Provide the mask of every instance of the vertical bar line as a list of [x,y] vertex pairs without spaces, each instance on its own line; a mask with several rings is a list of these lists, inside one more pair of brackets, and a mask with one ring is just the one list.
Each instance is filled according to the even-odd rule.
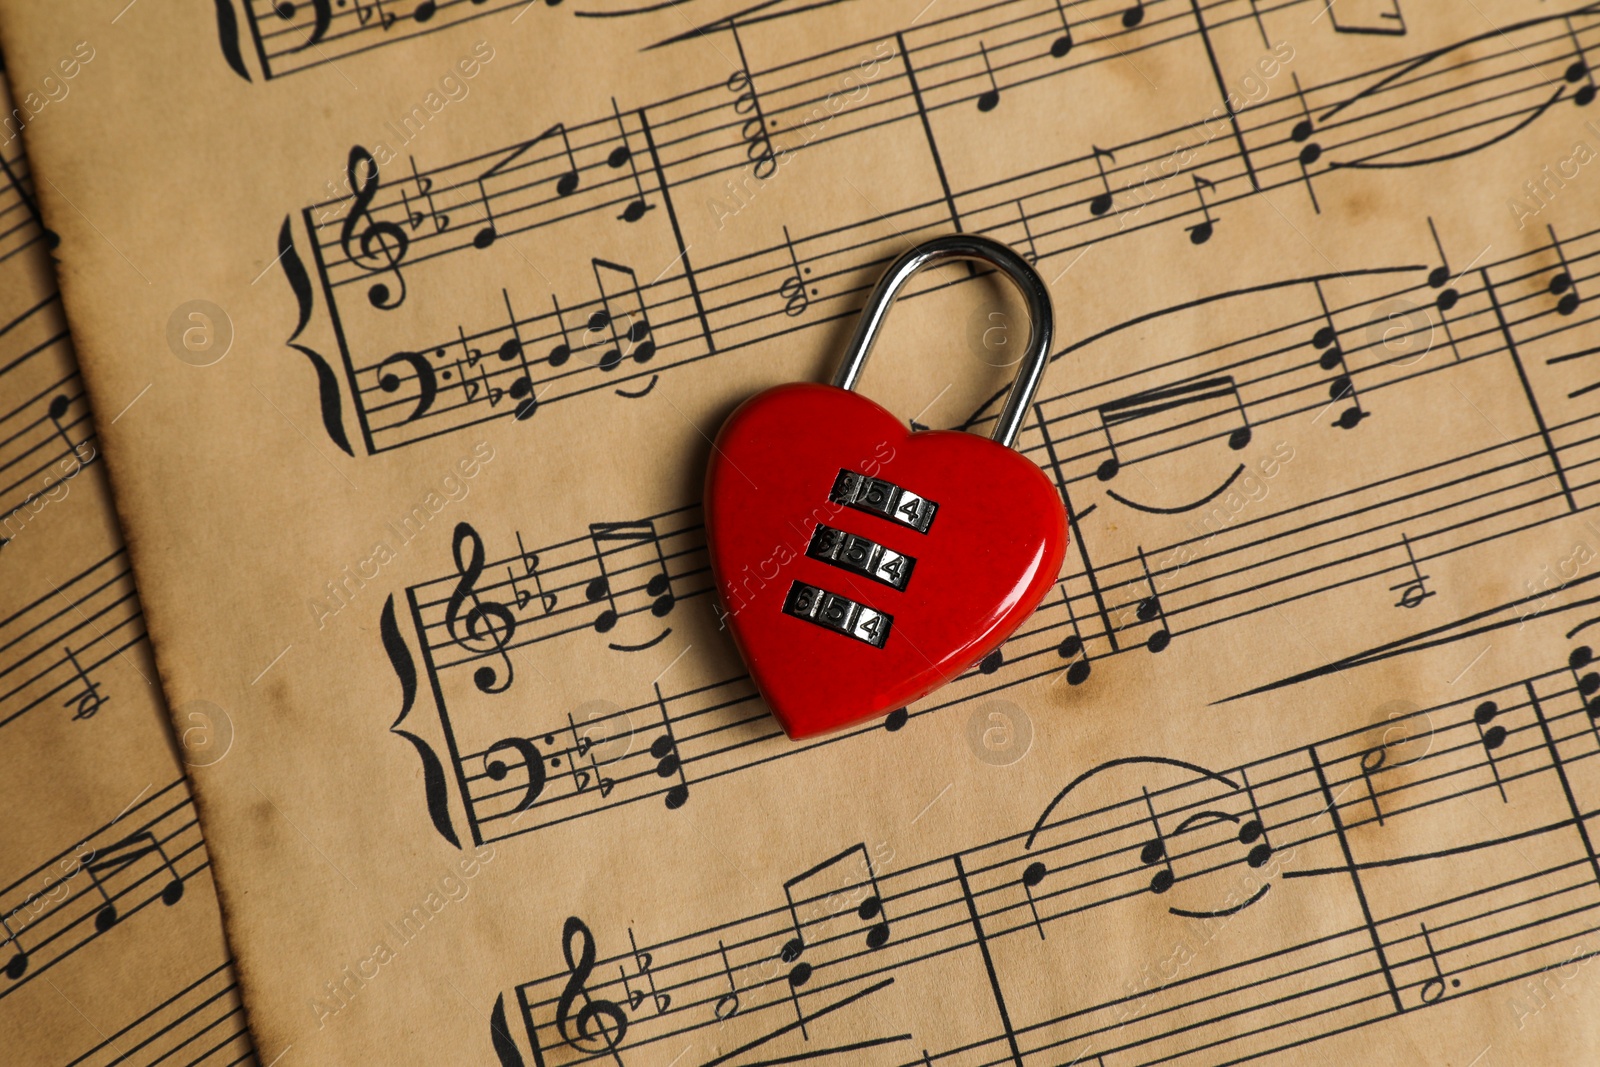
[[957,232],[964,232],[949,183],[931,126],[926,108],[905,41],[903,33],[895,34],[900,51],[900,55],[929,147],[946,204],[950,213],[952,224]]
[[1198,0],[1190,0],[1200,37],[1204,45],[1225,108],[1228,114],[1240,152],[1241,159],[1245,166],[1254,191],[1261,192],[1261,186],[1249,154],[1236,113],[1228,97],[1227,87],[1219,66],[1216,54]]

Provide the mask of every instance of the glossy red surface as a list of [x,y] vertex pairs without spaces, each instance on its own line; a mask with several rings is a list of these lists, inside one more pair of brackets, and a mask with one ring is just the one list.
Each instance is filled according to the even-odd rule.
[[[888,411],[858,394],[827,385],[800,383],[769,389],[737,408],[720,430],[708,470],[705,503],[710,559],[726,621],[764,700],[792,739],[809,737],[889,712],[919,699],[976,663],[1003,642],[1038,605],[1059,574],[1068,539],[1065,509],[1054,487],[1031,460],[986,438],[959,431],[908,432]],[[916,559],[904,591],[805,555],[818,522],[871,540]],[[783,612],[785,600],[795,580],[850,598],[893,617],[882,649]],[[926,534],[884,517],[830,502],[830,492],[842,468],[887,481],[936,502],[939,507]]]

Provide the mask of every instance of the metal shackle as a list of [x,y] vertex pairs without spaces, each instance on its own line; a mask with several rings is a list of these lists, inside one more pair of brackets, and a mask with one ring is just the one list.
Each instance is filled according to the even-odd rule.
[[1048,291],[1040,276],[1021,256],[997,241],[977,235],[953,234],[934,238],[917,245],[894,261],[871,292],[832,384],[853,391],[891,307],[902,288],[920,269],[952,260],[969,260],[987,263],[1003,272],[1022,294],[1030,320],[1030,333],[1019,371],[1000,413],[991,439],[1008,448],[1014,442],[1045,369],[1053,336],[1053,310]]

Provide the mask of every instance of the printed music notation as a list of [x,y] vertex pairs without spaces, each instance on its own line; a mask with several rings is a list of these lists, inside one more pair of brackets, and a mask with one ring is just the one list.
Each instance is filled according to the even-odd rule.
[[[1032,826],[914,866],[895,868],[892,847],[857,845],[778,887],[766,912],[649,942],[633,931],[593,930],[576,915],[548,928],[539,954],[556,972],[512,987],[495,1002],[482,1038],[504,1067],[536,1062],[626,1062],[704,1033],[719,1049],[758,1050],[766,1062],[843,1053],[835,1041],[850,1040],[848,1062],[885,1065],[1090,1062],[1233,1063],[1503,986],[1587,955],[1600,903],[1600,868],[1590,821],[1600,815],[1600,679],[1590,647],[1579,645],[1557,668],[1231,768],[1210,768],[1166,757],[1123,757],[1069,776]],[[951,1047],[930,1047],[927,1037],[885,1029],[883,1018],[917,1019],[895,1001],[930,966],[971,1005]],[[1109,923],[1152,927],[1162,954],[1125,953],[1096,936]],[[628,997],[645,959],[653,998]],[[1093,981],[1039,983],[1041,974],[1064,971]],[[1314,910],[1295,906],[1304,893],[1317,894]]]
[[[145,628],[125,551],[118,549],[0,621],[0,728],[12,724],[28,713],[56,712],[74,720],[90,719],[105,706],[115,706],[115,695],[104,679],[107,672],[117,666],[119,678],[130,674],[137,681],[148,673]],[[153,677],[145,677],[142,684],[153,685]]]
[[[1075,547],[1057,591],[1004,648],[915,715],[955,706],[975,694],[1062,672],[1070,685],[1086,684],[1095,663],[1198,639],[1290,604],[1339,602],[1357,590],[1371,603],[1411,608],[1385,623],[1366,622],[1343,638],[1359,648],[1377,632],[1410,633],[1436,622],[1427,612],[1442,561],[1487,550],[1499,558],[1533,530],[1592,522],[1596,484],[1582,472],[1594,453],[1594,414],[1567,403],[1584,361],[1567,358],[1581,339],[1547,286],[1549,247],[1486,264],[1454,282],[1426,264],[1275,284],[1257,292],[1235,292],[1129,320],[1135,326],[1163,316],[1213,317],[1217,302],[1248,301],[1249,335],[1151,355],[1150,371],[1121,378],[1112,390],[1093,386],[1041,397],[1017,445],[1052,475],[1071,506]],[[493,710],[479,699],[512,689],[521,661],[545,640],[601,640],[619,654],[656,646],[669,634],[671,618],[710,589],[698,510],[686,508],[631,522],[592,524],[588,535],[530,549],[520,533],[485,548],[484,535],[465,522],[457,528],[457,573],[410,588],[399,610],[385,609],[385,647],[412,705],[416,694],[415,641],[447,736],[469,828],[478,843],[664,794],[677,785],[808,750],[781,742],[744,677],[657,695],[657,700],[609,710],[584,728],[556,717],[508,741]],[[1382,469],[1359,469],[1297,497],[1279,480],[1302,449],[1339,450],[1360,425],[1339,415],[1365,398],[1381,415],[1387,394],[1411,389],[1449,397],[1448,376],[1479,372],[1487,364],[1511,387],[1529,380],[1525,423],[1452,439],[1449,448],[1423,448],[1435,435],[1426,419],[1412,425],[1416,448],[1392,450]],[[1159,479],[1164,461],[1180,454],[1214,457],[1214,483],[1176,482],[1166,500],[1126,484],[1130,464]],[[1600,261],[1600,231],[1564,238],[1565,262],[1585,281]],[[414,725],[406,731],[439,773],[427,799],[436,828],[449,825],[443,765]],[[622,755],[602,741],[621,735],[657,737],[674,758],[670,781],[638,740]],[[1064,353],[1120,342],[1118,328],[1073,343]],[[1138,540],[1109,536],[1102,515],[1140,531]],[[1349,301],[1331,300],[1327,287],[1335,281],[1362,294]],[[1382,311],[1399,298],[1410,310],[1398,321]],[[1174,336],[1198,337],[1180,317]],[[890,731],[907,723],[908,711],[888,720]]]
[[[737,93],[721,82],[627,112],[612,102],[593,119],[565,118],[531,141],[428,170],[402,168],[361,145],[352,151],[347,195],[306,208],[298,235],[287,222],[280,237],[283,265],[301,305],[296,339],[314,318],[325,341],[294,343],[317,367],[325,429],[348,450],[345,409],[353,410],[366,452],[379,452],[498,417],[531,418],[527,402],[500,403],[509,394],[547,406],[578,395],[638,400],[669,370],[854,313],[874,273],[904,242],[882,236],[885,219],[902,235],[953,226],[1026,246],[1034,260],[1076,256],[1090,246],[1171,230],[1195,249],[1223,239],[1227,209],[1278,189],[1302,186],[1319,212],[1313,184],[1338,181],[1340,171],[1423,167],[1485,150],[1516,135],[1556,107],[1585,106],[1592,96],[1568,76],[1600,37],[1600,7],[1537,18],[1350,76],[1316,80],[1314,56],[1273,58],[1277,89],[1243,107],[1228,103],[1221,126],[1198,109],[1192,121],[1165,129],[1129,130],[1123,144],[1062,147],[1059,160],[1011,178],[951,185],[938,202],[903,203],[823,233],[777,232],[768,246],[721,262],[691,255],[704,220],[685,206],[722,195],[722,185],[798,152],[825,151],[900,124],[926,130],[930,159],[948,176],[936,139],[945,112],[1012,87],[1083,75],[1121,53],[1081,39],[1066,57],[1053,55],[1063,15],[1053,4],[1013,19],[1011,2],[955,29],[940,22],[899,33],[893,42],[859,42],[824,59],[784,65],[781,79],[746,62],[735,74]],[[627,227],[629,280],[621,297],[598,284],[562,292],[488,284],[493,312],[472,321],[415,323],[405,295],[435,278],[503,277],[491,247],[594,223]],[[856,70],[839,59],[861,54],[872,71],[872,91],[819,123],[816,87]],[[1147,48],[1209,47],[1216,25],[1182,29],[1166,18],[1141,22],[1126,32],[1165,34]],[[609,325],[625,312],[650,325],[631,359],[617,359]],[[1481,77],[1458,84],[1451,74],[1492,38],[1501,48]],[[1181,180],[1145,181],[1141,176],[1164,164],[1173,143],[1185,146]],[[560,272],[575,279],[601,263],[577,258]],[[753,114],[765,122],[760,152],[749,141]],[[938,71],[917,70],[919,50],[939,58]],[[770,142],[774,132],[803,131],[804,141]]]
[[185,783],[181,778],[144,796],[140,801],[76,845],[0,889],[0,915],[6,937],[0,950],[7,956],[0,977],[0,999],[152,905],[175,907],[184,899],[186,882],[210,866]]

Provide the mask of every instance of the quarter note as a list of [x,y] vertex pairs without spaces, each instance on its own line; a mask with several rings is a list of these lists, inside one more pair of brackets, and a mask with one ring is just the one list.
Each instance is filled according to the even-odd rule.
[[1148,868],[1160,863],[1163,867],[1151,877],[1149,884],[1150,891],[1158,895],[1165,893],[1174,884],[1175,876],[1156,812],[1147,789],[1140,787],[1147,808],[1154,836],[1141,846],[1139,854],[1140,862]]
[[[71,406],[71,399],[66,393],[53,397],[47,409],[47,417],[54,427],[56,433],[67,447],[67,451],[80,465],[79,470],[93,462],[96,457],[91,449],[91,456],[85,460],[79,450],[86,442],[73,442],[68,431],[68,425],[63,421],[67,416]],[[75,477],[78,471],[74,470],[64,478]]]
[[1567,16],[1564,21],[1573,45],[1575,60],[1563,71],[1566,82],[1575,84],[1581,81],[1587,82],[1575,92],[1573,99],[1577,106],[1586,106],[1593,102],[1596,96],[1596,85],[1592,70],[1586,59],[1586,53],[1577,36],[1571,18]]
[[118,921],[119,913],[113,896],[107,893],[101,876],[118,873],[152,853],[159,855],[171,878],[159,894],[163,904],[171,908],[184,896],[184,882],[160,843],[150,831],[142,831],[131,835],[101,850],[97,850],[84,866],[104,902],[95,914],[94,925],[99,932],[106,932]]
[[1431,236],[1440,260],[1440,265],[1430,270],[1427,281],[1431,288],[1442,290],[1436,299],[1436,303],[1441,315],[1454,307],[1460,296],[1454,287],[1444,288],[1447,282],[1453,278],[1447,257],[1431,216],[1427,220]]
[[1410,579],[1389,587],[1391,592],[1400,591],[1400,598],[1393,606],[1409,609],[1418,608],[1424,599],[1435,595],[1435,592],[1427,588],[1426,581],[1430,576],[1422,573],[1408,539],[1402,530],[1401,535],[1401,544],[1405,552],[1412,575]]
[[29,955],[22,947],[15,931],[13,931],[5,914],[0,911],[0,927],[3,927],[7,935],[6,942],[11,944],[14,949],[14,953],[4,966],[4,973],[9,980],[16,981],[25,973],[29,964]]
[[1171,633],[1163,607],[1141,546],[1137,550],[1149,594],[1138,602],[1136,616],[1140,622],[1154,622],[1159,621],[1160,625],[1147,639],[1146,646],[1151,653],[1161,653],[1171,642]]
[[564,323],[563,312],[556,297],[553,293],[551,297],[560,341],[552,347],[546,358],[551,367],[559,367],[565,364],[571,355],[572,349],[569,336]]
[[979,43],[981,56],[992,88],[978,95],[976,106],[978,111],[986,113],[995,109],[1000,101],[1000,90],[987,54],[985,44],[980,39]]
[[1504,725],[1495,724],[1495,719],[1502,713],[1496,701],[1486,699],[1474,708],[1473,721],[1479,733],[1486,760],[1488,764],[1503,802],[1508,802],[1503,781],[1499,773],[1495,752],[1503,746],[1508,736],[1508,731]]
[[1210,215],[1202,189],[1209,188],[1214,191],[1215,187],[1213,183],[1197,174],[1192,175],[1195,191],[1204,219],[1202,223],[1186,227],[1191,243],[1196,246],[1206,243],[1213,235],[1215,222]]
[[555,183],[555,189],[558,196],[565,197],[571,195],[579,186],[580,180],[578,167],[572,151],[567,131],[563,123],[558,122],[535,138],[533,143],[537,143],[553,135],[559,135],[568,168],[558,176]]
[[1242,766],[1238,771],[1251,807],[1251,817],[1240,824],[1237,836],[1239,842],[1250,847],[1246,860],[1249,867],[1258,869],[1266,864],[1273,852],[1260,809],[1245,770]]
[[109,698],[102,698],[99,693],[99,683],[93,682],[80,664],[70,646],[63,646],[66,657],[83,688],[79,691],[68,696],[61,706],[75,709],[72,719],[77,720],[92,718]]
[[1145,12],[1144,0],[1136,0],[1134,6],[1124,10],[1121,16],[1121,23],[1125,29],[1131,29],[1141,24],[1144,18]]
[[501,364],[516,360],[520,362],[520,375],[510,384],[507,391],[516,404],[512,417],[518,421],[526,421],[537,412],[538,401],[518,321],[509,299],[509,292],[502,288],[502,297],[506,308],[511,336],[502,343],[496,353]]
[[1028,249],[1023,255],[1024,259],[1031,265],[1036,265],[1038,260],[1038,251],[1028,218],[1020,198],[1016,203],[1019,218],[1027,241]]
[[1295,73],[1291,71],[1291,78],[1294,86],[1297,99],[1302,109],[1302,118],[1295,123],[1290,132],[1291,140],[1297,143],[1304,143],[1310,138],[1316,128],[1302,88]]
[[658,683],[653,684],[657,705],[661,715],[663,733],[652,742],[649,753],[656,761],[655,774],[663,779],[677,776],[678,782],[667,791],[664,797],[664,806],[670,810],[676,810],[685,804],[689,795],[689,789],[670,716]]
[[1058,657],[1064,660],[1072,660],[1066,671],[1065,677],[1069,685],[1075,686],[1083,683],[1090,675],[1092,667],[1077,618],[1071,604],[1071,599],[1066,587],[1066,580],[1062,579],[1058,585],[1074,633],[1060,642],[1056,649]]
[[627,132],[622,116],[614,98],[612,98],[612,106],[621,144],[609,153],[606,164],[613,169],[619,169],[625,165],[629,166],[636,194],[635,198],[627,203],[618,219],[630,223],[638,221],[655,206],[646,201],[636,162],[628,143]]
[[1062,34],[1053,41],[1049,53],[1056,58],[1063,58],[1068,55],[1074,45],[1071,27],[1065,12],[1062,0],[1056,0],[1056,4],[1062,23]]
[[1558,258],[1561,269],[1553,276],[1548,284],[1548,292],[1559,297],[1556,308],[1557,312],[1564,316],[1570,316],[1580,306],[1580,297],[1568,263],[1565,258],[1560,242],[1554,233],[1553,226],[1546,226],[1552,241],[1551,246]]
[[1115,162],[1114,152],[1092,146],[1092,158],[1097,168],[1103,191],[1095,195],[1090,201],[1089,208],[1091,215],[1098,217],[1106,214],[1112,208],[1113,198],[1111,188],[1100,157],[1108,158]]
[[1020,882],[1024,889],[1040,940],[1046,939],[1033,891],[1043,880],[1048,872],[1046,865],[1040,861],[1031,862],[1024,870]]

